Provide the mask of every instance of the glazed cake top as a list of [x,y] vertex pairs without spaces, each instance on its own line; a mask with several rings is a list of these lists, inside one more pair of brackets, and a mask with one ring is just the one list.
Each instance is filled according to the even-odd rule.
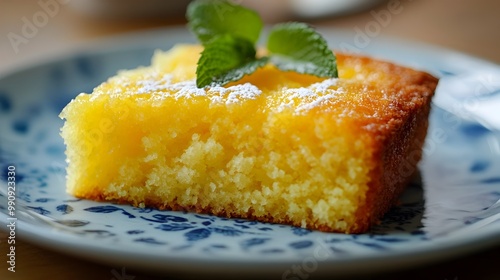
[[[404,111],[424,104],[426,98],[432,96],[436,82],[435,78],[428,74],[392,64],[363,57],[337,54],[339,79],[326,79],[294,72],[283,72],[271,65],[267,65],[250,75],[244,76],[240,81],[231,83],[225,86],[214,86],[203,88],[197,88],[195,83],[197,63],[202,47],[198,45],[178,45],[167,52],[157,51],[153,57],[151,66],[122,71],[95,89],[90,100],[97,98],[101,95],[110,95],[116,97],[139,96],[146,97],[159,102],[166,99],[179,100],[195,99],[204,100],[215,106],[230,106],[254,100],[265,103],[265,109],[278,113],[285,112],[302,115],[310,112],[335,114],[337,118],[358,118],[375,120],[381,124],[403,113]],[[373,124],[375,121],[367,121],[366,125]]]

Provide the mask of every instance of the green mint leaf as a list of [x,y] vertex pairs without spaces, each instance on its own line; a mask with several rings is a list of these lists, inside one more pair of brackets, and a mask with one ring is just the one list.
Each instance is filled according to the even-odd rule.
[[294,22],[279,24],[274,26],[270,32],[268,40],[267,48],[270,54],[270,61],[283,71],[293,71],[304,74],[311,74],[320,77],[338,77],[336,62],[336,58],[323,37],[307,24]]
[[186,16],[189,22],[189,27],[198,38],[204,45],[217,36],[224,34],[229,34],[233,36],[243,38],[255,44],[258,39],[263,26],[263,22],[258,13],[250,9],[237,5],[233,4],[228,1],[220,0],[214,1],[198,0],[190,3],[187,9]]
[[224,85],[232,81],[236,81],[240,79],[245,75],[253,73],[258,68],[264,66],[267,62],[267,58],[255,59],[256,51],[253,44],[249,41],[241,38],[226,34],[214,38],[206,44],[199,60],[196,72],[197,76],[197,87],[200,88],[214,84]]

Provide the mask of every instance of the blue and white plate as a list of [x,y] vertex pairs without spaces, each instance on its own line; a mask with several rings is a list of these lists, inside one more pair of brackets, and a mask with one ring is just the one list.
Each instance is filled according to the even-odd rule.
[[[16,217],[17,237],[58,251],[109,264],[160,271],[184,271],[236,273],[270,273],[288,278],[314,274],[330,274],[377,270],[420,264],[462,254],[500,243],[500,137],[497,112],[490,108],[500,108],[499,66],[457,53],[432,47],[386,39],[375,39],[358,47],[353,34],[334,30],[320,30],[336,49],[363,53],[427,71],[441,78],[430,120],[430,126],[423,159],[420,165],[421,177],[415,179],[401,198],[401,204],[393,209],[367,234],[350,235],[318,232],[295,227],[171,211],[161,211],[77,199],[65,193],[65,165],[64,146],[58,131],[63,123],[57,116],[62,108],[80,92],[88,92],[121,69],[147,65],[155,48],[166,49],[179,42],[195,42],[190,34],[181,28],[129,35],[104,41],[94,47],[79,51],[73,55],[13,72],[0,78],[0,215],[5,226],[8,218]],[[15,180],[15,211],[11,214],[8,208],[7,180]]]

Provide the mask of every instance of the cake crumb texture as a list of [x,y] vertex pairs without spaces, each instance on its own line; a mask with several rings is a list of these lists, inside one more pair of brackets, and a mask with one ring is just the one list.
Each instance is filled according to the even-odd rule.
[[168,52],[156,51],[151,66],[122,71],[94,89],[92,94],[80,93],[62,112],[60,116],[66,120],[61,133],[67,147],[67,191],[77,197],[166,209],[194,211],[228,217],[248,218],[266,222],[281,223],[326,231],[357,233],[366,231],[396,202],[421,156],[421,149],[426,133],[430,101],[438,81],[429,74],[360,56],[337,54],[339,79],[327,79],[290,72],[283,72],[270,65],[224,87],[216,86],[198,89],[195,83],[196,64],[202,47],[195,45],[178,45]]

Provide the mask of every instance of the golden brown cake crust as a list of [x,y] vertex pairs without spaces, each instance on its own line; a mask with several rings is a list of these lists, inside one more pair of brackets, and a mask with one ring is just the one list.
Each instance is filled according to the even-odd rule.
[[391,91],[400,96],[394,106],[400,109],[399,114],[395,114],[378,130],[373,131],[373,137],[377,139],[375,149],[376,153],[373,158],[376,162],[376,168],[371,171],[369,189],[366,200],[366,204],[357,211],[358,223],[351,229],[351,233],[359,233],[367,231],[371,225],[378,223],[382,216],[394,205],[414,174],[417,170],[417,165],[422,155],[422,147],[426,136],[428,124],[428,118],[431,106],[431,100],[438,82],[438,79],[427,73],[410,69],[393,64],[364,57],[359,57],[347,55],[338,55],[339,63],[348,64],[350,60],[361,60],[363,65],[370,67],[385,69],[393,79],[388,84]]
[[[429,74],[400,66],[391,63],[360,56],[337,53],[338,64],[348,66],[360,65],[368,71],[383,71],[387,78],[382,81],[367,81],[367,87],[373,82],[374,87],[383,89],[397,96],[391,105],[396,109],[392,114],[379,119],[359,120],[358,127],[374,139],[372,160],[375,167],[370,173],[371,179],[365,201],[356,212],[356,222],[348,228],[345,233],[359,233],[366,232],[373,224],[377,223],[388,210],[394,205],[415,171],[422,154],[422,146],[426,135],[431,102],[438,80]],[[264,216],[255,216],[251,208],[244,214],[232,212],[230,208],[224,209],[214,209],[209,206],[194,205],[183,206],[175,202],[167,205],[162,201],[149,199],[143,202],[146,206],[165,210],[178,210],[193,211],[231,218],[241,218],[252,219],[264,222],[287,224],[298,226],[303,226],[300,221],[296,221],[289,219],[278,219],[270,215]],[[324,231],[336,231],[326,224],[309,223],[306,228]],[[108,200],[105,194],[100,193],[96,187],[94,192],[87,194],[86,198],[103,201]],[[125,199],[118,199],[117,203],[131,203]]]

